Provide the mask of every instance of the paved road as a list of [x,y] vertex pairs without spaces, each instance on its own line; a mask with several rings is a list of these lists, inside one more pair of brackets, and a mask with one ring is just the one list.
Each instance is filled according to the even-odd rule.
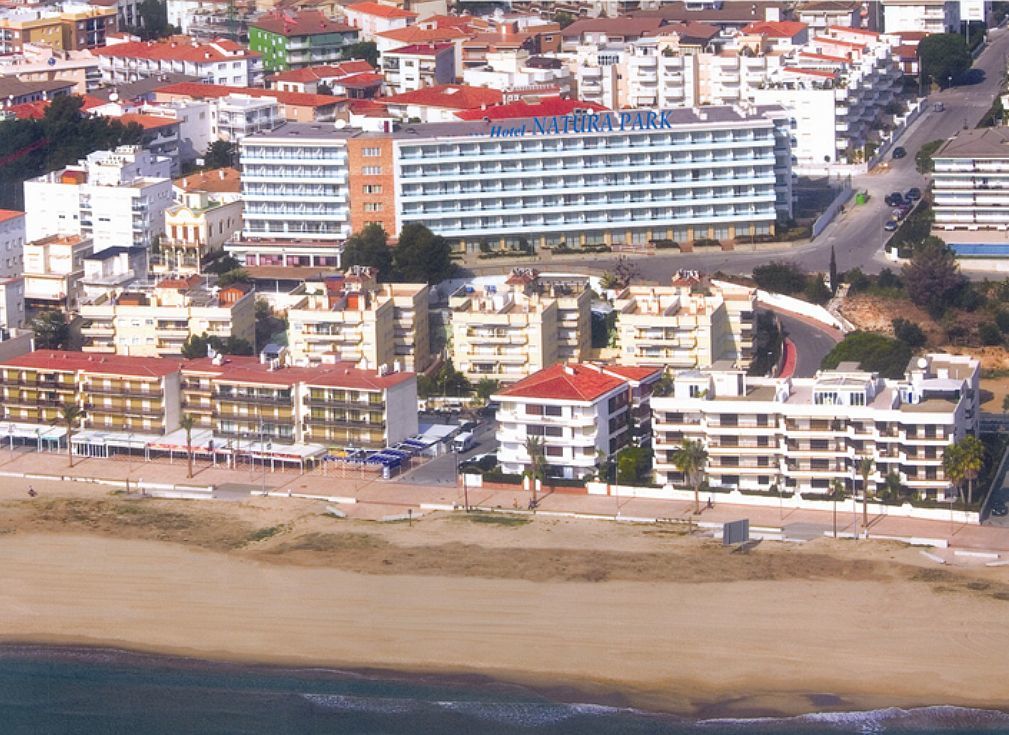
[[[750,274],[755,266],[774,260],[792,260],[809,272],[828,271],[831,246],[835,248],[838,266],[841,271],[857,266],[868,272],[877,272],[888,265],[881,252],[884,241],[883,226],[891,211],[883,202],[885,195],[893,191],[904,191],[913,186],[924,188],[927,181],[915,170],[914,155],[928,141],[950,137],[966,126],[973,128],[990,107],[1004,77],[1009,46],[1009,28],[991,30],[989,44],[973,67],[984,74],[983,81],[938,92],[928,98],[926,111],[910,127],[897,143],[908,151],[908,156],[898,161],[887,161],[868,173],[854,178],[853,187],[870,192],[870,201],[864,205],[853,207],[835,221],[813,243],[793,248],[738,249],[731,252],[662,253],[637,261],[645,279],[666,284],[677,270],[687,268],[710,273],[720,270],[729,273]],[[605,254],[581,259],[544,259],[522,263],[542,269],[590,271],[599,273],[612,269],[617,256]],[[505,272],[512,266],[490,261],[482,261],[469,267],[476,274]],[[934,102],[942,102],[945,109],[941,113],[934,110]]]
[[797,358],[796,366],[793,376],[799,378],[812,377],[820,367],[822,360],[836,343],[832,336],[821,329],[805,321],[777,312],[786,335],[792,340],[796,348]]
[[449,452],[426,463],[417,468],[398,477],[398,481],[427,485],[456,485],[456,464],[478,454],[488,453],[496,451],[497,443],[495,436],[495,423],[491,421],[482,421],[474,432],[478,442],[473,448],[459,455]]

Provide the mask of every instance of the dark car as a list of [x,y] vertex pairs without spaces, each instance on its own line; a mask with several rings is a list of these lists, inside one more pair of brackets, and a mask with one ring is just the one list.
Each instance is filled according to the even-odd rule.
[[891,219],[886,222],[883,227],[885,231],[889,231],[890,232],[895,231],[898,227],[898,221]]
[[884,201],[886,205],[891,207],[900,205],[904,203],[903,195],[899,192],[892,192],[885,197]]
[[914,187],[910,188],[904,196],[908,201],[913,202],[920,200],[922,194],[920,188]]
[[899,146],[893,149],[892,158],[895,160],[903,159],[906,155],[906,151],[903,147]]
[[1009,515],[1009,507],[1004,503],[1000,503],[993,505],[990,513],[994,516],[1001,517]]

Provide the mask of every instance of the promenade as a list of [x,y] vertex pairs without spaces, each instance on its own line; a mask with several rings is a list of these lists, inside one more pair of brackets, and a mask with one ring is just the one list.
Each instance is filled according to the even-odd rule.
[[[101,497],[111,492],[123,492],[128,478],[131,494],[139,494],[148,483],[197,487],[196,497],[213,487],[204,502],[236,502],[268,492],[273,502],[315,504],[321,513],[327,506],[336,506],[350,518],[376,521],[409,513],[415,518],[436,510],[461,509],[467,500],[471,508],[527,511],[531,494],[521,490],[420,485],[379,478],[376,474],[349,468],[335,468],[304,474],[246,465],[235,469],[212,467],[204,462],[194,463],[194,478],[188,479],[185,458],[145,462],[139,458],[76,458],[71,470],[65,453],[39,453],[22,449],[13,452],[0,450],[0,499],[25,499],[30,486],[41,496]],[[833,532],[833,513],[821,511],[734,505],[718,502],[694,516],[692,502],[557,492],[541,495],[537,513],[542,516],[573,515],[607,521],[691,523],[718,524],[748,517],[751,527],[768,530],[773,537],[776,530],[789,540],[809,540]],[[1009,553],[1009,529],[932,520],[901,518],[869,514],[869,538],[932,539],[946,542],[951,549]],[[861,506],[850,499],[837,505],[837,529],[839,536],[850,537],[855,529],[862,532]]]

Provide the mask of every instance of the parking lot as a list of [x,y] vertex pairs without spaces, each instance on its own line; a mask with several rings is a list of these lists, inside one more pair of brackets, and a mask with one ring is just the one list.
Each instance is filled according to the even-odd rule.
[[[449,451],[399,476],[398,480],[415,484],[434,485],[456,485],[457,465],[474,456],[483,454],[496,452],[495,423],[492,418],[482,417],[473,432],[477,443],[464,452],[458,454]],[[458,414],[443,414],[423,413],[419,416],[421,423],[438,423],[459,425],[460,421]]]

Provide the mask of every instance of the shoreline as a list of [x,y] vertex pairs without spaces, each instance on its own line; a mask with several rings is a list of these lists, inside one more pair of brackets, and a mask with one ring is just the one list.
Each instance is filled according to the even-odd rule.
[[896,703],[884,698],[843,697],[824,693],[770,693],[751,695],[724,693],[721,698],[690,709],[652,708],[629,700],[624,693],[591,691],[577,685],[502,679],[485,674],[454,671],[417,671],[360,666],[340,667],[318,663],[297,663],[278,660],[256,661],[239,658],[204,658],[173,652],[66,642],[15,641],[6,637],[0,640],[0,660],[25,659],[33,661],[90,663],[94,661],[133,668],[166,668],[198,673],[204,672],[259,676],[285,676],[304,680],[307,684],[314,680],[357,682],[391,682],[409,685],[458,688],[470,693],[488,692],[493,695],[508,694],[508,701],[528,701],[530,696],[553,704],[571,707],[599,707],[643,716],[670,717],[696,723],[723,720],[786,720],[810,715],[837,714],[864,715],[894,708],[907,711],[953,708],[1009,715],[1009,706],[928,702]]

